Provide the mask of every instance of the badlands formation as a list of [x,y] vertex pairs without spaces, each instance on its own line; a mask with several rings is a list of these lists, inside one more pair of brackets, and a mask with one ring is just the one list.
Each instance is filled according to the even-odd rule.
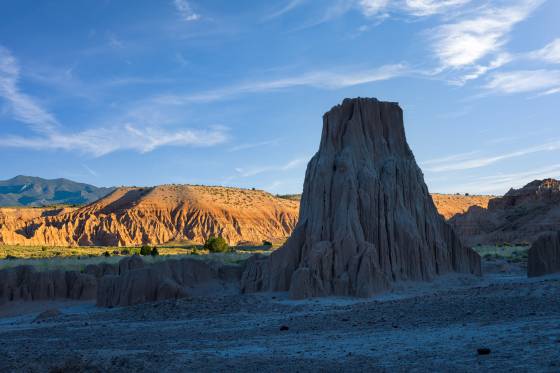
[[[232,188],[179,185],[173,186],[159,186],[152,188],[119,188],[111,194],[87,206],[81,207],[0,207],[0,243],[11,245],[79,246],[128,246],[144,244],[162,244],[171,241],[186,240],[201,244],[211,235],[221,235],[233,245],[242,242],[282,241],[290,235],[297,222],[299,206],[299,195],[279,198],[264,192]],[[432,197],[440,213],[447,219],[465,211],[471,206],[487,207],[489,196],[473,196],[433,194]]]
[[0,243],[15,245],[85,246],[132,246],[144,244],[161,244],[173,241],[189,241],[203,244],[209,236],[221,236],[233,245],[246,241],[260,244],[264,240],[273,241],[282,240],[289,236],[297,222],[298,202],[275,197],[263,191],[232,188],[183,185],[164,185],[151,188],[120,188],[96,202],[80,208],[49,209],[33,208],[0,208]]
[[466,213],[454,216],[450,222],[466,245],[487,244],[500,244],[505,243],[520,244],[533,243],[542,233],[560,231],[560,181],[552,179],[544,180],[536,180],[519,189],[512,189],[502,197],[498,197],[490,200],[487,209],[475,206],[470,208]]
[[326,113],[323,119],[323,131],[319,150],[307,166],[298,225],[285,245],[267,257],[256,256],[249,260],[242,281],[242,290],[246,292],[267,291],[289,291],[291,297],[296,299],[332,295],[366,297],[389,289],[393,282],[401,280],[430,280],[439,275],[451,272],[481,274],[480,256],[471,249],[464,247],[452,229],[438,213],[430,196],[422,174],[406,141],[401,108],[395,103],[360,98],[346,100]]

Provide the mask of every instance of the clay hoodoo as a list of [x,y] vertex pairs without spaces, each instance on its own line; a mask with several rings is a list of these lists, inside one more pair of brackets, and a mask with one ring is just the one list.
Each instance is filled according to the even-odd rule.
[[286,244],[267,258],[254,256],[248,263],[242,279],[242,290],[246,292],[261,291],[289,291],[292,298],[300,298],[331,295],[369,296],[389,288],[391,282],[402,280],[429,280],[438,275],[450,272],[481,274],[480,257],[472,249],[464,248],[452,229],[438,213],[430,196],[422,174],[405,139],[402,111],[398,104],[369,99],[345,99],[323,117],[323,131],[319,150],[308,165],[306,174],[298,224]]
[[542,235],[534,242],[528,253],[528,277],[534,277],[553,273],[560,272],[560,232],[551,232]]

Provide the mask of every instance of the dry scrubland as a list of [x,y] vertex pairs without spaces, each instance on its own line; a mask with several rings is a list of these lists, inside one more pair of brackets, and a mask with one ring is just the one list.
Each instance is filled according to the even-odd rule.
[[[38,246],[0,246],[0,265],[0,269],[22,265],[31,265],[40,270],[62,269],[67,270],[83,270],[87,265],[92,264],[106,263],[115,264],[128,255],[132,255],[140,252],[140,247],[70,247],[70,248]],[[142,258],[149,263],[170,259],[175,259],[187,256],[199,259],[207,259],[220,261],[225,263],[236,264],[256,253],[267,254],[271,252],[271,248],[260,246],[245,246],[233,248],[231,252],[223,253],[211,253],[200,246],[158,246],[159,256],[146,255]]]

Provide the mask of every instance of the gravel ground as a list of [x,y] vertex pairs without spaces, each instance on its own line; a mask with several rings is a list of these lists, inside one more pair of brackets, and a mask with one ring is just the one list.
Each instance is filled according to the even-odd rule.
[[[283,293],[184,299],[126,308],[98,309],[91,304],[62,303],[15,305],[18,316],[6,311],[0,321],[0,372],[102,372],[249,371],[391,371],[506,371],[511,372],[560,371],[560,275],[528,280],[520,268],[499,263],[485,265],[488,272],[484,278],[446,276],[428,284],[400,284],[393,292],[365,300],[338,298],[291,301]],[[62,313],[40,322],[34,321],[39,311],[57,306]],[[479,355],[477,349],[490,348],[489,355]]]

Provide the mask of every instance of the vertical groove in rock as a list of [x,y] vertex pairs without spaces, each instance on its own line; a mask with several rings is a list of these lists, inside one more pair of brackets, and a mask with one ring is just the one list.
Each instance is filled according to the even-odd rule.
[[285,245],[268,257],[255,257],[250,260],[242,279],[242,290],[247,291],[289,291],[292,298],[300,298],[330,295],[368,296],[389,289],[391,282],[403,280],[429,280],[439,274],[452,271],[481,274],[480,257],[471,249],[462,247],[455,234],[437,212],[405,137],[402,112],[398,104],[369,99],[348,99],[325,114],[319,151],[308,164],[301,203],[300,222]]

